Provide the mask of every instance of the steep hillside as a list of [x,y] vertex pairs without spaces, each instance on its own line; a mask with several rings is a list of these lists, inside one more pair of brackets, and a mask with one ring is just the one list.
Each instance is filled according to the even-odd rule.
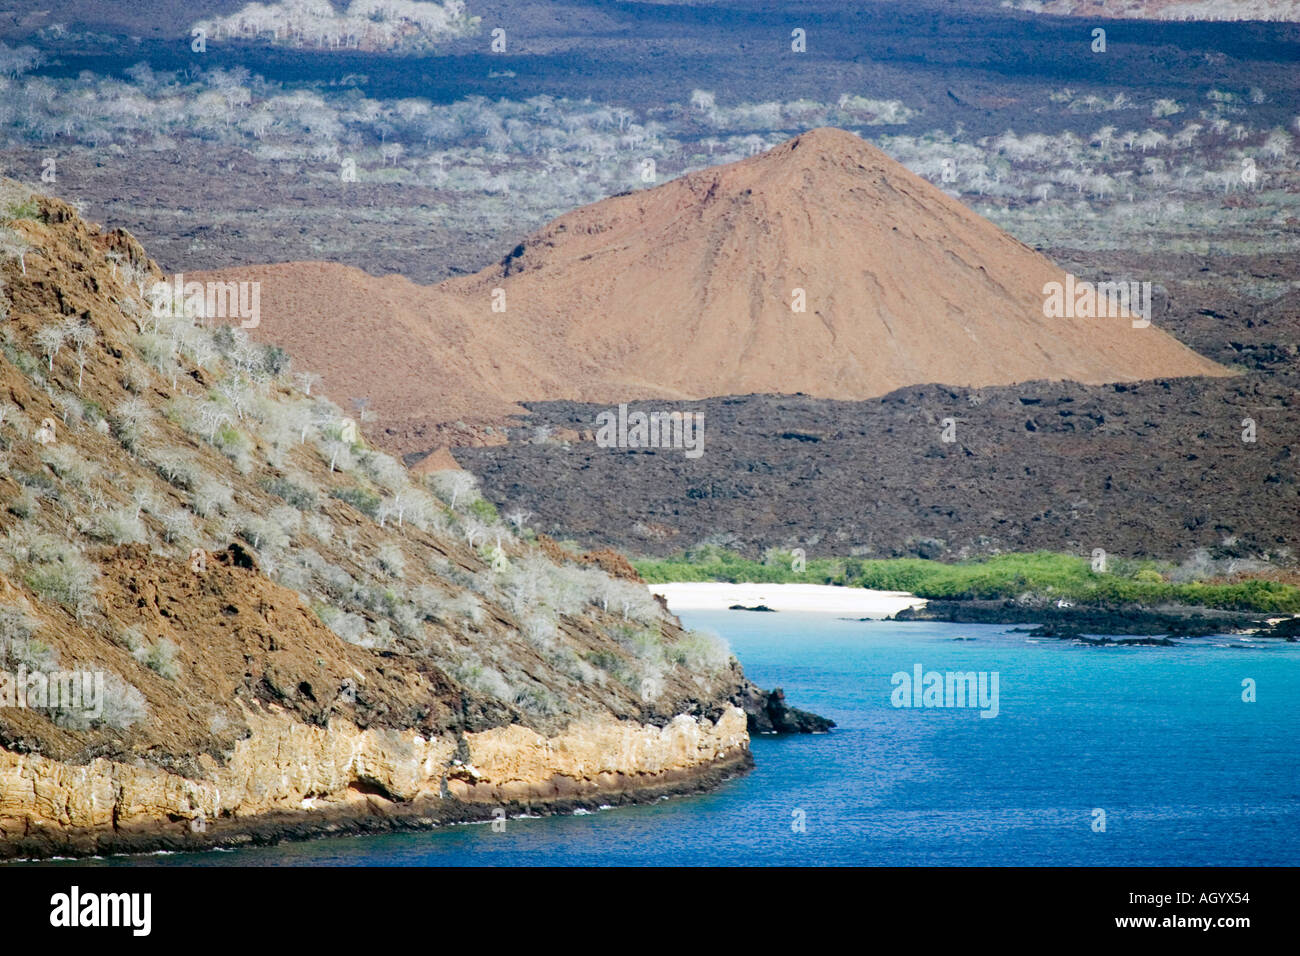
[[[336,405],[291,386],[288,356],[176,309],[156,314],[148,297],[158,272],[131,236],[87,225],[67,205],[0,182],[0,319],[0,696],[0,772],[0,857],[199,845],[486,815],[494,807],[587,805],[703,786],[748,765],[746,715],[765,704],[718,638],[685,632],[644,589],[603,556],[579,557],[500,519],[463,471],[413,477],[391,458],[364,445]],[[103,682],[102,707],[14,695],[24,673],[90,672]]]
[[517,401],[557,399],[597,402],[771,393],[860,400],[923,382],[976,387],[1042,379],[1098,383],[1223,373],[1222,369],[1154,327],[1135,328],[1131,318],[1045,318],[1044,285],[1067,280],[1062,270],[848,131],[820,128],[745,161],[694,173],[650,190],[618,196],[567,214],[524,241],[497,266],[429,288],[325,264],[294,264],[226,271],[221,278],[262,281],[264,320],[255,334],[261,341],[282,343],[325,374],[324,389],[334,396],[370,398],[390,446],[404,453],[431,449],[450,422],[490,422],[517,410]]

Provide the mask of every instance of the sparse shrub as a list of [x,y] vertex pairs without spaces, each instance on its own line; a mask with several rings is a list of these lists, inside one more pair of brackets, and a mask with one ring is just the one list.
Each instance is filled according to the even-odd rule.
[[[628,662],[618,654],[610,650],[603,649],[590,652],[584,655],[586,663],[599,675],[601,673],[609,675],[619,682],[630,688],[637,688],[639,682],[636,673],[628,667]],[[603,679],[597,676],[595,683],[604,683]]]
[[333,526],[327,517],[321,514],[308,514],[305,521],[307,533],[314,537],[323,544],[328,545],[333,537]]
[[599,583],[596,598],[603,609],[611,613],[618,613],[626,621],[636,621],[647,624],[659,621],[662,616],[662,609],[650,594],[645,586],[628,581],[606,577]]
[[531,715],[542,717],[554,717],[563,713],[563,705],[553,692],[543,687],[529,687],[515,694],[514,702],[521,710]]
[[376,558],[378,565],[383,572],[394,578],[401,578],[405,576],[406,570],[406,559],[401,549],[395,542],[386,541],[378,547]]
[[112,433],[126,450],[133,453],[137,451],[142,440],[151,435],[153,411],[145,401],[139,398],[131,397],[122,401],[110,416],[110,422]]
[[284,477],[274,477],[263,480],[262,487],[270,493],[280,497],[295,508],[301,511],[311,511],[317,507],[317,498],[314,491]]
[[669,651],[670,658],[695,673],[716,673],[725,669],[730,662],[731,654],[729,647],[724,639],[713,633],[702,631],[690,631],[672,646]]
[[241,515],[236,515],[237,533],[256,550],[281,551],[289,545],[289,537],[282,525],[256,514],[246,512]]
[[33,340],[47,361],[47,371],[52,373],[54,362],[66,339],[66,331],[61,323],[44,325],[34,335]]
[[11,402],[5,401],[0,403],[0,426],[8,426],[24,433],[29,430],[26,416]]
[[93,603],[98,570],[93,564],[85,559],[73,545],[50,538],[42,537],[29,548],[29,565],[25,578],[27,585],[44,601],[59,605],[80,618],[87,612]]
[[548,583],[546,598],[548,604],[559,614],[572,617],[582,612],[589,601],[589,586],[590,575],[604,573],[594,570],[565,565],[548,565],[547,579]]
[[297,534],[301,526],[302,520],[302,515],[297,509],[289,505],[279,505],[272,508],[267,517],[268,521],[277,526],[288,538]]
[[161,477],[171,485],[179,489],[189,491],[194,489],[200,481],[201,472],[196,462],[182,453],[165,450],[150,451],[147,456]]
[[230,514],[234,508],[233,493],[229,487],[212,479],[202,477],[197,480],[197,486],[191,496],[191,505],[196,514],[203,518],[217,514]]
[[175,508],[164,511],[157,516],[163,526],[165,538],[168,542],[183,541],[190,541],[194,539],[193,525],[189,515],[184,509]]
[[0,351],[6,359],[28,377],[32,377],[40,371],[37,361],[34,357],[22,349],[16,337],[12,326],[5,325],[0,327]]
[[143,635],[137,627],[129,626],[124,628],[117,634],[116,643],[126,648],[138,661],[139,655],[147,646],[147,642]]
[[1186,583],[1202,581],[1214,575],[1215,571],[1215,562],[1207,549],[1202,548],[1195,551],[1171,572],[1170,579],[1176,583]]
[[497,508],[489,500],[482,498],[478,498],[470,502],[469,507],[470,512],[489,524],[496,524],[500,522],[500,517]]
[[506,702],[512,702],[516,694],[504,677],[496,668],[483,664],[474,654],[470,660],[454,668],[452,675],[458,682],[479,693]]
[[94,537],[117,545],[129,543],[142,542],[148,540],[148,533],[138,513],[128,508],[117,508],[98,516],[91,532]]
[[252,444],[249,438],[240,430],[230,423],[225,423],[216,429],[212,442],[219,451],[234,463],[238,470],[243,473],[250,471],[252,467],[250,456]]
[[447,603],[447,611],[455,617],[469,622],[476,626],[483,622],[485,615],[480,601],[474,594],[465,591]]
[[605,675],[588,661],[566,648],[556,663],[568,677],[580,684],[604,685]]
[[377,519],[381,499],[373,493],[358,487],[349,487],[331,491],[331,496],[352,506],[372,519]]
[[328,597],[335,600],[341,600],[349,598],[357,591],[357,583],[347,571],[335,565],[325,564],[315,572],[316,586]]
[[152,645],[133,653],[137,660],[166,679],[174,680],[179,676],[180,670],[176,657],[179,649],[175,643],[164,637]]
[[459,521],[459,530],[469,546],[473,548],[485,543],[493,530],[491,526],[474,516],[466,516]]
[[405,468],[397,461],[387,454],[367,449],[358,459],[363,472],[382,488],[392,494],[400,493],[408,484],[408,475]]
[[261,351],[260,370],[273,377],[278,377],[289,372],[291,365],[291,356],[280,346],[264,346]]
[[436,588],[426,584],[420,584],[410,592],[410,598],[416,610],[424,620],[430,621],[439,620],[447,610],[449,602],[448,595]]
[[361,641],[360,646],[377,650],[390,650],[394,644],[394,639],[390,624],[387,620],[382,619],[374,622],[369,634]]
[[8,510],[17,517],[24,520],[30,519],[40,512],[40,503],[36,495],[29,489],[24,489],[21,493],[10,501],[8,505]]
[[105,675],[103,706],[100,721],[108,726],[123,730],[127,729],[146,718],[148,711],[145,699],[138,689],[123,680],[114,673]]
[[401,507],[399,511],[399,525],[405,520],[420,530],[440,532],[445,530],[447,526],[445,507],[419,488],[414,486],[409,486],[401,493]]
[[314,609],[322,621],[343,640],[349,643],[357,645],[363,645],[366,638],[366,620],[358,615],[342,611],[338,608],[328,605],[319,605]]
[[60,497],[59,492],[59,486],[55,479],[42,471],[38,472],[31,472],[15,469],[12,475],[20,484],[38,497],[57,501]]
[[140,357],[148,364],[161,373],[170,374],[174,365],[175,343],[171,337],[151,332],[147,332],[133,337],[132,343]]
[[660,635],[657,631],[646,628],[621,627],[613,634],[619,645],[641,662],[649,664],[662,663],[665,659],[665,652]]
[[324,452],[329,464],[329,469],[332,473],[337,469],[347,471],[351,469],[354,463],[351,454],[351,445],[340,438],[334,437],[327,437],[324,442]]
[[445,501],[454,510],[458,505],[473,500],[477,495],[475,478],[471,473],[459,470],[436,471],[429,479],[435,493]]
[[547,653],[554,651],[556,646],[557,631],[555,622],[542,613],[535,612],[524,617],[522,630],[525,637],[540,653]]
[[127,362],[122,369],[120,376],[120,382],[123,388],[135,395],[139,394],[149,387],[151,379],[148,370],[137,362]]
[[55,401],[60,410],[60,419],[70,429],[75,430],[83,418],[84,412],[84,405],[78,397],[69,393],[61,393],[56,396]]
[[[0,199],[0,222],[7,224],[24,219],[39,222],[40,216],[35,194],[31,189],[16,182],[4,182],[3,187],[3,195]],[[6,45],[4,49],[6,60],[6,72],[10,71],[15,60],[22,60],[23,70],[13,71],[13,75],[31,69],[44,58],[31,47],[24,46],[11,51]]]
[[37,621],[31,617],[26,608],[13,605],[2,605],[0,609],[0,669],[11,673],[22,667],[29,671],[49,671],[57,668],[58,656],[56,652],[34,636],[38,625]]
[[407,601],[395,606],[390,618],[401,636],[405,638],[416,638],[423,634],[423,623],[419,614],[411,602]]
[[[305,596],[312,588],[314,577],[313,572],[299,563],[289,563],[276,570],[273,576],[274,580],[283,586],[296,591]],[[295,554],[291,556],[296,559],[299,555]]]
[[66,445],[58,445],[43,449],[41,456],[43,462],[51,468],[57,476],[69,484],[78,487],[84,487],[87,483],[98,471],[98,466],[86,460],[74,447]]
[[402,602],[402,598],[395,589],[379,585],[360,587],[355,595],[357,602],[367,609],[379,615],[390,616]]

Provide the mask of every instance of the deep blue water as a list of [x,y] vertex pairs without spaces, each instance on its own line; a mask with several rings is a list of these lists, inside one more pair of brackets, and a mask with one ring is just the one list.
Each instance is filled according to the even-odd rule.
[[[1300,645],[1225,638],[1198,639],[1175,648],[1093,647],[1027,637],[996,626],[846,621],[781,613],[699,612],[682,615],[687,626],[711,628],[726,637],[750,676],[763,687],[783,686],[789,703],[830,716],[840,725],[828,735],[753,740],[756,770],[713,793],[587,815],[509,820],[504,834],[480,824],[422,833],[335,839],[232,852],[151,856],[129,861],[156,864],[325,865],[736,864],[1025,865],[1300,865]],[[920,663],[928,670],[999,672],[999,715],[989,720],[973,709],[897,709],[891,705],[891,675]],[[1257,701],[1242,702],[1242,680],[1255,680]],[[1093,832],[1094,809],[1106,811],[1106,832]],[[805,832],[795,832],[796,811],[802,811]]]

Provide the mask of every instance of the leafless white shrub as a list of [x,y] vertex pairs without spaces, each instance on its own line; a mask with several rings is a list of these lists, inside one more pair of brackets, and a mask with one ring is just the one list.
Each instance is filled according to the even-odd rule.
[[396,578],[404,578],[406,571],[406,558],[400,546],[390,540],[382,543],[377,550],[376,561],[381,571],[391,577]]

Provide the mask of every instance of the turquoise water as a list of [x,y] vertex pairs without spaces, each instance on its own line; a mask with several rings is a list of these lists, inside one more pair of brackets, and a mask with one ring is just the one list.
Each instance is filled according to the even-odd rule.
[[[756,770],[710,794],[585,815],[509,820],[504,833],[483,825],[449,827],[435,832],[335,839],[241,851],[137,858],[131,862],[227,865],[832,864],[945,865],[1300,865],[1300,645],[1210,637],[1173,648],[1092,647],[1050,640],[1037,641],[996,626],[844,621],[789,613],[699,612],[682,615],[687,626],[710,628],[726,637],[748,673],[761,687],[783,686],[790,703],[833,717],[840,726],[828,735],[753,740]],[[974,709],[894,708],[890,676],[920,663],[927,670],[998,672],[999,714],[990,720]],[[1242,702],[1242,681],[1255,680],[1257,702]],[[1105,811],[1105,832],[1094,832],[1094,810]]]

